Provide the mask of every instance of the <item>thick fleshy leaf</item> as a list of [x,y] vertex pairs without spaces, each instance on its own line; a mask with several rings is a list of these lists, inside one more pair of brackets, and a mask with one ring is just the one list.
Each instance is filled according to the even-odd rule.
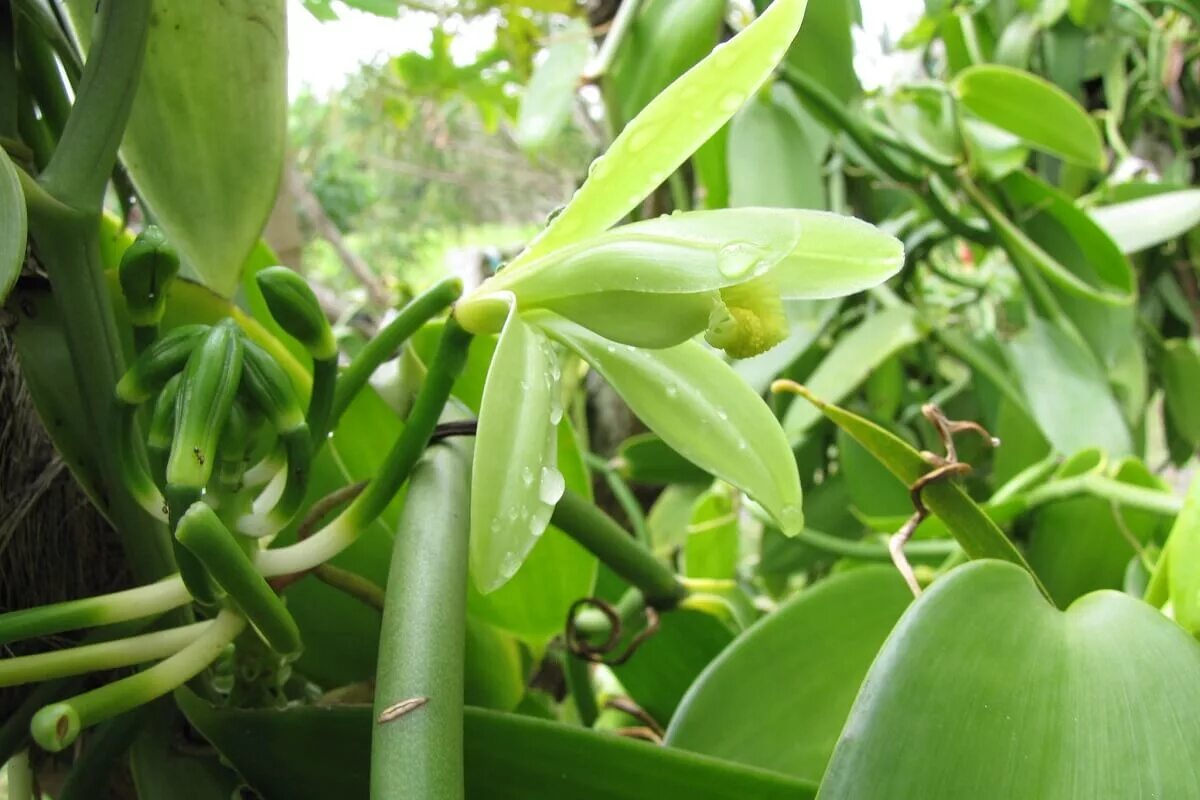
[[[287,114],[285,0],[227,0],[214,4],[177,0],[154,0],[142,77],[122,144],[121,157],[137,188],[193,276],[227,297],[236,290],[240,268],[257,241],[273,206],[283,164]],[[69,4],[74,27],[85,44],[90,38],[95,0],[72,0]]]
[[779,0],[731,41],[720,46],[657,96],[644,110],[621,131],[606,153],[593,162],[588,178],[565,208],[508,268],[514,269],[552,251],[605,230],[614,225],[703,145],[768,78],[799,30],[808,0]]
[[[815,395],[832,403],[840,402],[863,383],[876,368],[894,354],[919,341],[923,335],[916,323],[915,313],[911,307],[903,305],[885,309],[868,317],[852,331],[842,337],[805,383]],[[789,439],[794,444],[799,443],[807,432],[822,416],[820,410],[807,403],[794,403],[788,410],[783,423]]]
[[613,386],[640,419],[668,445],[701,468],[743,490],[765,507],[789,534],[802,528],[801,489],[795,460],[780,427],[763,400],[746,386],[729,366],[705,347],[692,341],[658,351],[646,351],[612,343],[567,320],[547,312],[533,312],[527,320],[584,358]]
[[0,304],[4,303],[21,270],[25,257],[27,229],[26,205],[17,172],[7,153],[0,147]]
[[733,498],[727,487],[718,484],[701,496],[693,507],[682,554],[684,576],[691,578],[731,580],[736,579],[740,542],[740,530],[739,521]]
[[982,562],[961,567],[937,582],[904,615],[873,664],[847,722],[819,791],[820,800],[863,798],[1079,798],[1190,797],[1200,795],[1200,767],[1193,756],[1200,747],[1200,645],[1175,624],[1139,600],[1112,591],[1089,594],[1063,613],[1048,605],[1026,573],[1006,563]]
[[547,527],[551,513],[564,488],[563,477],[556,467],[555,427],[562,415],[558,384],[559,368],[553,346],[537,329],[524,323],[512,301],[509,316],[501,333],[482,396],[472,471],[470,554],[471,573],[477,588],[485,594],[498,588],[514,575]]
[[1093,220],[1100,225],[1125,253],[1135,253],[1172,240],[1186,233],[1200,223],[1200,188],[1163,193],[1111,205],[1094,208],[1090,213]]
[[952,100],[941,86],[923,86],[917,85],[902,88],[883,99],[880,105],[888,122],[906,143],[924,157],[942,166],[952,167],[962,160],[962,147],[956,122]]
[[1019,69],[991,64],[972,66],[959,73],[954,82],[954,91],[963,105],[980,118],[1018,136],[1031,146],[1077,164],[1097,170],[1105,169],[1106,159],[1099,130],[1087,112],[1066,92],[1044,79]]
[[819,782],[864,676],[890,631],[912,598],[899,575],[892,567],[873,566],[837,574],[796,595],[751,628],[717,658],[692,685],[666,732],[666,745]]
[[678,483],[706,485],[712,483],[712,476],[697,467],[668,446],[655,434],[641,433],[628,438],[620,444],[613,462],[620,475],[627,480],[639,483],[663,485]]
[[[727,800],[734,797],[761,800],[811,800],[817,787],[804,781],[711,758],[538,719],[468,708],[464,716],[466,798],[479,800],[644,800],[648,786],[663,800]],[[185,688],[174,695],[189,720],[263,797],[308,800],[367,798],[371,730],[374,724],[370,706],[296,707],[284,710],[232,710],[212,706]]]
[[536,68],[523,92],[513,137],[524,150],[536,152],[553,141],[568,122],[575,104],[579,81],[591,52],[591,37],[589,28],[582,20],[574,19],[560,31],[555,32],[545,58]]
[[1095,357],[1082,342],[1049,323],[1033,318],[1027,328],[1008,344],[1013,362],[1019,366],[1017,374],[1032,414],[1045,436],[1059,453],[1068,454],[1093,446],[1103,448],[1113,459],[1130,454],[1133,448],[1132,436],[1109,386],[1104,372]]

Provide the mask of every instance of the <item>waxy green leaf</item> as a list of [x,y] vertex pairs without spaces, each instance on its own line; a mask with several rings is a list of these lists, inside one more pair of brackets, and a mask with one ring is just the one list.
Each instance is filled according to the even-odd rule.
[[575,106],[578,84],[591,52],[591,35],[588,27],[583,21],[575,19],[561,30],[554,33],[544,61],[539,64],[523,92],[513,137],[522,148],[534,153],[554,141],[567,123]]
[[765,81],[785,54],[803,20],[808,0],[777,0],[766,12],[731,41],[720,46],[651,101],[641,113],[623,129],[606,153],[593,162],[588,178],[560,214],[509,266],[510,271],[564,246],[599,233],[614,225],[683,163],[726,122]]
[[[811,800],[817,788],[809,782],[674,749],[657,747],[622,737],[527,717],[467,708],[463,726],[467,799],[489,800],[644,800],[650,787],[662,800],[726,800],[743,797],[758,800]],[[174,696],[189,720],[263,797],[308,800],[367,797],[371,728],[375,725],[369,706],[305,706],[286,709],[230,709],[213,706],[185,688]]]
[[1124,253],[1135,253],[1175,239],[1200,224],[1200,189],[1189,189],[1159,194],[1092,209],[1090,213],[1093,220],[1103,228]]
[[546,333],[583,357],[613,386],[637,416],[672,448],[703,469],[741,489],[760,503],[791,534],[803,526],[800,485],[795,460],[779,425],[762,399],[747,388],[728,365],[700,344],[690,341],[670,348],[649,352],[611,343],[588,330],[546,311],[528,314],[528,323],[543,328]]
[[0,147],[0,304],[3,304],[19,275],[24,261],[26,247],[27,227],[26,206],[17,170],[6,152]]
[[745,632],[700,675],[681,703],[664,737],[666,745],[819,782],[861,683],[879,649],[913,596],[891,566],[870,566],[835,575],[799,593]]
[[498,588],[514,575],[545,529],[564,488],[563,476],[557,469],[555,427],[563,413],[559,396],[557,353],[540,331],[524,322],[513,301],[488,374],[481,403],[472,472],[470,554],[471,573],[477,588],[485,594]]
[[[285,0],[227,0],[214,4],[177,0],[154,0],[142,77],[121,148],[122,159],[134,183],[183,260],[185,269],[222,295],[229,296],[237,289],[239,271],[258,239],[273,206],[283,167],[287,113]],[[72,22],[86,44],[96,7],[94,0],[71,0]]]
[[820,800],[895,798],[966,798],[992,800],[1019,798],[1077,798],[1190,797],[1200,795],[1200,767],[1192,756],[1200,747],[1200,644],[1142,601],[1112,591],[1089,594],[1063,612],[1050,607],[1026,572],[1005,563],[983,562],[962,566],[934,584],[903,616],[869,671],[820,787]]
[[1066,92],[1044,79],[1019,69],[991,64],[971,66],[959,73],[953,85],[957,97],[966,108],[982,119],[1018,136],[1031,146],[1077,164],[1102,171],[1107,163],[1098,127],[1086,111]]

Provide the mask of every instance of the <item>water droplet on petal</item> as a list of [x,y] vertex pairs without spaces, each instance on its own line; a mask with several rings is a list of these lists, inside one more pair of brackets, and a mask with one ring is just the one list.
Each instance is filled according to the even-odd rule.
[[717,415],[720,420],[724,421],[728,421],[728,413],[722,408],[717,408]]
[[532,469],[527,466],[522,469],[521,475],[523,484],[527,487],[532,486],[534,477]]
[[675,385],[671,384],[666,387],[666,393],[669,398],[675,398],[678,394],[678,389]]
[[718,108],[722,113],[731,114],[739,110],[745,99],[739,94],[731,93],[723,96],[718,102]]
[[802,507],[798,504],[787,504],[781,510],[778,521],[784,533],[789,535],[797,533],[803,529],[804,523],[804,515]]
[[738,279],[748,275],[762,261],[764,254],[761,248],[748,242],[733,242],[722,247],[717,256],[717,266],[720,273],[728,279]]
[[539,499],[548,506],[552,506],[558,503],[565,490],[565,482],[561,473],[553,467],[543,467],[539,489]]

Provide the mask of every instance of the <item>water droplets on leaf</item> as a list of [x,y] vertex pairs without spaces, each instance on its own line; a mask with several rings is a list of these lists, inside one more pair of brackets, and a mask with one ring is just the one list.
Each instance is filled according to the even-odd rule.
[[558,503],[565,490],[565,483],[562,473],[551,467],[543,467],[539,487],[539,498],[541,502],[552,507]]
[[521,477],[524,484],[527,487],[532,485],[534,478],[532,469],[527,466],[522,469]]
[[717,266],[720,273],[726,278],[737,279],[747,275],[763,261],[765,254],[761,248],[749,242],[731,242],[720,249],[717,258]]

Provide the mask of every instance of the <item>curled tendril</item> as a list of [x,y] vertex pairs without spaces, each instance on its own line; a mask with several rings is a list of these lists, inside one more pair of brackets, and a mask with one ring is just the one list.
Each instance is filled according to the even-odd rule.
[[[611,655],[623,638],[624,631],[620,614],[613,606],[600,598],[586,597],[575,601],[568,610],[565,639],[568,650],[576,656],[591,663],[618,666],[628,661],[646,640],[658,632],[660,625],[659,613],[652,607],[647,605],[644,610],[647,625],[632,637],[624,649],[618,655]],[[594,645],[576,625],[576,615],[586,605],[599,611],[609,621],[609,631],[603,642]]]

